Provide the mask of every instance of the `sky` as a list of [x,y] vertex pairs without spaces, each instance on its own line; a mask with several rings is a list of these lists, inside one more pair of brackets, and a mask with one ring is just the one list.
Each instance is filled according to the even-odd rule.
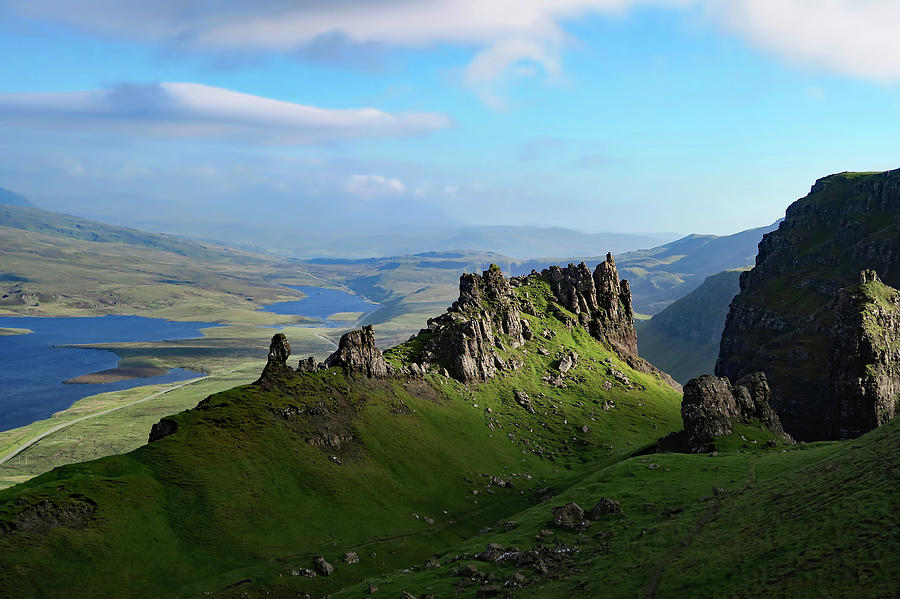
[[819,177],[847,170],[885,170],[900,167],[900,3],[893,0],[298,0],[0,0],[0,185],[30,197],[40,207],[156,230],[238,240],[266,237],[275,245],[293,237],[339,237],[479,224],[562,226],[589,232],[730,233],[771,223]]

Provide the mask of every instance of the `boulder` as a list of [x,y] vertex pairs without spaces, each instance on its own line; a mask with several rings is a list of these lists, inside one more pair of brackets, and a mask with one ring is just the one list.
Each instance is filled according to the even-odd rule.
[[553,509],[553,521],[555,526],[569,530],[578,530],[582,528],[586,525],[585,518],[585,512],[576,503],[570,503]]
[[622,514],[622,510],[619,501],[610,498],[602,497],[592,509],[589,514],[592,520],[600,518],[602,516],[611,514],[616,515]]
[[777,415],[769,404],[770,391],[764,373],[753,373],[741,378],[734,386],[727,378],[708,375],[703,375],[688,382],[684,389],[681,411],[687,442],[687,450],[694,453],[709,451],[712,443],[716,437],[731,434],[735,424],[757,421],[765,425],[776,434],[789,441],[790,437],[783,431]]
[[305,359],[301,359],[298,365],[297,372],[302,373],[311,373],[319,371],[323,365],[317,362],[313,356],[310,356]]
[[317,556],[314,561],[314,567],[315,571],[321,575],[326,576],[330,576],[334,571],[334,567],[328,562],[326,560],[324,556]]
[[160,439],[177,432],[178,428],[178,424],[175,420],[168,418],[163,418],[152,426],[149,436],[148,443],[152,443]]

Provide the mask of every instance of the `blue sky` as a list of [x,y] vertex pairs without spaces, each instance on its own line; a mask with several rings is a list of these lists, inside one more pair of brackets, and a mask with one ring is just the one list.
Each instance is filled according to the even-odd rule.
[[891,24],[900,22],[900,4],[889,0],[497,0],[491,3],[456,0],[307,2],[219,0],[214,2],[78,0],[0,0],[0,185],[25,194],[44,207],[158,230],[214,236],[251,235],[253,230],[314,228],[318,234],[453,224],[518,224],[566,226],[586,231],[728,233],[770,223],[818,177],[845,170],[883,170],[900,166],[900,44]]

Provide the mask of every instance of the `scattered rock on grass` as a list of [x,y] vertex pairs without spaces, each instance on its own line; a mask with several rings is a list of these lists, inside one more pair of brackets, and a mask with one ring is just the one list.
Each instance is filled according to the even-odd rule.
[[621,514],[622,512],[619,501],[610,498],[602,497],[591,511],[589,516],[593,519],[596,519],[603,515],[612,514]]
[[586,525],[585,520],[585,512],[576,504],[571,502],[563,506],[557,507],[553,509],[554,524],[558,527],[571,530],[581,529]]
[[334,571],[334,567],[322,556],[318,556],[314,561],[314,566],[316,571],[320,574],[324,576],[330,576]]

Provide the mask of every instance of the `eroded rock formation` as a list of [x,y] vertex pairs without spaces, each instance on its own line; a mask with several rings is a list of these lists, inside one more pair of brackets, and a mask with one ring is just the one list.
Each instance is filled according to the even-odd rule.
[[373,326],[368,324],[361,329],[345,333],[340,339],[338,349],[325,360],[324,364],[326,368],[338,366],[343,368],[347,374],[361,374],[371,378],[386,377],[389,373],[389,368],[380,350],[376,347]]
[[442,316],[428,320],[428,327],[418,334],[423,343],[422,353],[412,372],[427,370],[433,364],[445,369],[453,377],[464,382],[485,380],[493,377],[500,371],[513,370],[522,365],[519,361],[503,359],[496,350],[504,347],[504,342],[515,348],[524,343],[526,335],[533,336],[527,323],[521,316],[521,308],[528,306],[512,290],[508,280],[504,278],[499,268],[493,265],[481,275],[467,273],[460,276],[460,296]]
[[283,333],[276,333],[271,340],[267,363],[260,377],[254,384],[268,389],[274,387],[279,380],[293,377],[294,371],[287,365],[287,361],[291,353],[291,347],[289,342]]
[[840,438],[854,438],[894,418],[900,408],[897,398],[900,393],[900,292],[881,283],[873,270],[861,272],[862,285],[841,290],[837,293],[833,306],[834,315],[831,333],[833,348],[828,367],[835,402],[833,418],[833,436]]
[[566,267],[552,266],[541,273],[549,282],[554,294],[561,305],[576,315],[579,324],[584,327],[597,339],[611,346],[621,355],[637,356],[637,337],[635,333],[631,293],[627,280],[620,280],[613,256],[608,253],[605,261],[598,264],[592,274],[584,262],[578,265],[570,264]]
[[[630,291],[626,281],[619,281],[613,257],[609,255],[592,273],[585,264],[554,267],[522,277],[504,278],[499,268],[493,265],[481,275],[465,274],[460,277],[460,297],[444,314],[428,321],[428,327],[416,336],[421,348],[405,367],[405,374],[419,375],[433,369],[444,370],[452,377],[464,382],[485,381],[504,371],[514,371],[524,363],[504,350],[517,349],[533,339],[552,339],[556,334],[549,328],[537,334],[523,315],[537,316],[528,288],[516,293],[515,289],[528,286],[535,279],[548,282],[555,300],[549,303],[547,315],[557,318],[571,328],[581,325],[596,339],[617,353],[633,368],[656,375],[679,391],[681,387],[665,373],[660,372],[638,356]],[[559,357],[558,367],[563,376],[574,367],[578,358],[574,352]],[[546,348],[536,348],[537,353],[548,355]]]
[[691,380],[685,385],[681,411],[689,451],[696,453],[707,451],[715,437],[731,434],[736,424],[758,421],[786,440],[791,439],[784,431],[777,415],[769,403],[770,391],[765,375],[761,373],[752,373],[740,379],[733,385],[727,378],[705,375]]

